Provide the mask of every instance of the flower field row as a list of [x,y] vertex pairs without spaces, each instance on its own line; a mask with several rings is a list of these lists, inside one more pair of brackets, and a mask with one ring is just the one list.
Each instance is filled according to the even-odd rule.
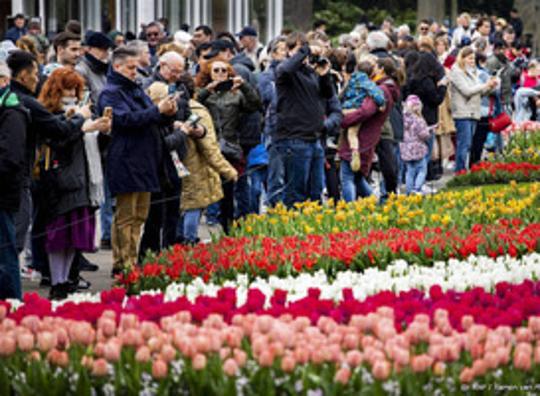
[[488,162],[484,162],[473,165],[469,171],[463,171],[457,174],[453,179],[448,182],[447,187],[468,186],[473,185],[492,184],[516,182],[536,182],[540,181],[540,164],[533,164],[524,162],[516,163]]
[[336,233],[351,230],[366,232],[376,229],[398,228],[405,229],[420,229],[424,227],[435,227],[468,229],[475,224],[489,224],[505,218],[519,218],[527,223],[540,221],[540,183],[521,185],[513,183],[496,189],[480,187],[464,191],[445,191],[434,195],[422,196],[418,195],[414,196],[392,195],[384,205],[378,205],[376,198],[368,198],[349,203],[331,201],[326,205],[310,202],[298,203],[294,209],[288,209],[280,204],[263,215],[251,215],[237,223],[232,232],[233,236],[241,237],[258,235],[277,238],[282,236]]
[[236,238],[224,238],[217,242],[189,247],[177,245],[169,251],[164,251],[155,260],[118,277],[118,283],[127,288],[131,295],[146,290],[164,290],[172,283],[189,283],[198,277],[207,282],[222,283],[228,280],[235,280],[239,274],[245,274],[250,282],[259,277],[274,275],[281,277],[296,276],[302,273],[312,273],[322,270],[331,280],[343,271],[362,271],[371,267],[384,268],[396,260],[402,259],[411,264],[430,265],[437,261],[445,261],[453,258],[464,259],[472,255],[495,257],[507,254],[516,257],[540,250],[540,222],[523,226],[521,220],[501,220],[498,224],[486,225],[475,225],[467,232],[459,232],[454,229],[444,231],[439,228],[426,228],[422,230],[409,230],[393,229],[382,231],[373,231],[366,234],[354,231],[325,235],[309,235],[305,237],[286,237],[279,239],[254,237]]
[[[532,308],[526,325],[490,327],[476,322],[473,316],[463,315],[457,324],[453,323],[454,310],[437,308],[428,314],[414,313],[405,329],[400,326],[399,311],[385,306],[373,307],[368,314],[354,314],[346,321],[320,315],[316,320],[284,314],[277,317],[259,314],[238,314],[226,322],[221,315],[211,314],[201,321],[185,310],[154,320],[141,319],[140,315],[104,310],[94,324],[60,317],[24,316],[17,321],[4,317],[0,322],[0,393],[28,395],[99,394],[139,394],[272,395],[315,392],[327,395],[380,394],[423,394],[427,393],[461,394],[482,384],[492,384],[495,378],[502,383],[532,385],[540,379],[540,316]],[[512,293],[528,298],[527,292],[539,288],[529,283],[512,288],[501,285],[493,299],[503,298]],[[464,299],[463,306],[472,304],[473,300]],[[540,304],[528,301],[537,310]]]

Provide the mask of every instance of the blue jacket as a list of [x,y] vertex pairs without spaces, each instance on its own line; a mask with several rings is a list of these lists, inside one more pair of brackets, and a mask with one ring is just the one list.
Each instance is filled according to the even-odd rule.
[[159,168],[162,158],[162,149],[159,134],[159,126],[170,120],[160,114],[157,106],[153,104],[151,100],[137,83],[128,79],[115,71],[110,70],[107,79],[107,84],[100,95],[98,103],[98,114],[102,114],[105,107],[110,106],[113,110],[112,137],[107,155],[107,175],[110,191],[113,196],[124,193],[137,192],[160,192]]
[[266,138],[269,144],[274,137],[277,130],[277,94],[275,82],[276,80],[276,69],[279,64],[279,61],[272,61],[267,71],[263,72],[259,76],[258,88],[263,106],[265,123],[264,128],[265,140]]
[[7,31],[4,36],[4,40],[9,40],[16,44],[16,41],[22,37],[23,36],[27,34],[27,29],[23,27],[24,28],[18,28],[14,26],[7,30]]

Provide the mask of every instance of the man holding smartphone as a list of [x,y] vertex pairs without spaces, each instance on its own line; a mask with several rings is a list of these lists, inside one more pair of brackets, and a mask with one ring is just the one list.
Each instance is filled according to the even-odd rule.
[[125,47],[119,47],[112,54],[112,69],[108,76],[107,84],[99,98],[97,111],[101,114],[107,106],[113,108],[112,138],[107,157],[107,178],[111,194],[117,198],[112,230],[113,266],[113,276],[136,264],[142,226],[146,220],[150,206],[151,193],[159,192],[161,188],[159,178],[159,161],[162,155],[157,129],[161,123],[171,122],[177,111],[177,104],[174,97],[168,96],[156,106],[136,82],[138,61],[138,52]]

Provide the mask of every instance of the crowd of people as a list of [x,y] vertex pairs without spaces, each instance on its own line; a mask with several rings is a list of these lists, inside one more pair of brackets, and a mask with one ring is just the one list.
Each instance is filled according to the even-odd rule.
[[203,213],[209,225],[219,222],[227,234],[234,220],[282,202],[287,208],[307,200],[354,200],[376,194],[383,203],[391,193],[422,194],[434,192],[425,181],[439,179],[446,168],[459,173],[482,159],[486,152],[502,150],[499,130],[514,120],[536,119],[539,106],[540,65],[534,58],[515,9],[509,21],[497,17],[460,15],[453,29],[430,20],[421,20],[414,35],[408,25],[395,26],[390,17],[380,26],[360,24],[352,32],[338,36],[335,46],[325,32],[326,22],[319,19],[308,33],[285,31],[262,46],[255,28],[248,26],[236,34],[215,31],[205,25],[169,34],[165,20],[148,23],[138,36],[116,32],[81,31],[81,24],[73,20],[49,42],[37,22],[18,14],[0,46],[0,298],[21,298],[21,275],[18,258],[25,247],[31,250],[30,267],[41,274],[41,285],[51,285],[50,298],[63,298],[75,290],[91,287],[80,272],[98,270],[82,253],[95,251],[96,216],[99,212],[101,248],[112,249],[113,262],[112,277],[141,262],[148,251],[157,252],[176,243],[194,244],[199,241],[198,231]]

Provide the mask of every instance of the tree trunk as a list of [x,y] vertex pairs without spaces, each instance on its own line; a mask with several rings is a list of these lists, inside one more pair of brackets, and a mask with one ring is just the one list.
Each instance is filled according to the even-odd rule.
[[284,3],[284,25],[287,27],[291,27],[295,29],[303,31],[307,31],[311,29],[311,21],[313,14],[313,0],[285,0]]
[[531,33],[533,36],[533,52],[537,57],[540,52],[540,23],[537,22],[540,20],[540,0],[515,0],[514,6],[517,8],[522,19],[524,27],[523,34]]
[[419,22],[422,19],[428,18],[432,18],[436,21],[441,21],[444,19],[446,12],[446,7],[445,0],[418,0],[417,5],[417,18]]

